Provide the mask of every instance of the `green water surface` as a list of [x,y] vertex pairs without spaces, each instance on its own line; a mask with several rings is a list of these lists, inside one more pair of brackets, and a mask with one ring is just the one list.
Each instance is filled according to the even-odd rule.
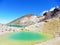
[[[38,40],[43,41],[48,39],[48,35],[40,34],[42,33],[30,32],[21,32],[14,34],[10,35],[10,38],[14,40],[18,40],[22,41],[20,40],[27,41],[33,41],[31,40],[35,41]],[[49,38],[51,38],[50,36]]]
[[46,37],[42,35],[37,33],[27,32],[22,32],[15,34],[11,35],[11,38],[17,40],[39,40],[40,38],[40,40]]
[[49,34],[42,33],[38,32],[30,32],[24,31],[22,32],[16,32],[5,35],[0,37],[0,45],[34,45],[34,44],[43,42],[48,40],[52,38],[53,36]]

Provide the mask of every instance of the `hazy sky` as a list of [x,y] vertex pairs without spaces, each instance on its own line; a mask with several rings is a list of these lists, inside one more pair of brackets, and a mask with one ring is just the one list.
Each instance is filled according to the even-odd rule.
[[53,7],[60,6],[60,1],[58,0],[0,0],[0,23],[4,23],[4,24],[9,22],[15,19],[25,15],[27,14],[31,14],[40,15],[44,10],[48,10]]

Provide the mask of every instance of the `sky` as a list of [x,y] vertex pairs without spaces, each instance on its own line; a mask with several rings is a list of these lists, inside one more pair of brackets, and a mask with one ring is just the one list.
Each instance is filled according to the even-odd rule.
[[10,22],[18,18],[28,14],[33,14],[39,16],[41,16],[41,13],[46,10],[48,10],[48,11],[52,8],[58,6],[60,6],[60,0],[0,0],[0,23],[5,24]]

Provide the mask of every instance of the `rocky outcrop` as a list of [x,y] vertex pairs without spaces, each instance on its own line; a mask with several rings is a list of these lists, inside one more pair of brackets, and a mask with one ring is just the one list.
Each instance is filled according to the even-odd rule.
[[15,32],[22,31],[22,28],[11,27],[3,24],[0,24],[0,35],[12,32]]
[[46,12],[42,15],[45,16],[45,20],[48,19],[55,18],[56,16],[56,18],[60,17],[60,7],[55,8],[54,10],[47,12]]
[[25,27],[24,30],[31,31],[35,31],[42,32],[42,29],[45,22],[41,22],[39,23],[38,23]]

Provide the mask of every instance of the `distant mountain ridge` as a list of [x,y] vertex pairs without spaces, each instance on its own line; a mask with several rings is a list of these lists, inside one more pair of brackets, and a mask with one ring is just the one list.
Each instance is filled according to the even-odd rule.
[[36,23],[41,21],[44,17],[42,16],[36,16],[32,14],[27,14],[29,15],[24,16],[13,21],[7,24],[17,24],[24,25],[28,25]]
[[41,21],[45,21],[52,18],[58,18],[59,17],[60,19],[60,7],[57,7],[52,10],[48,12],[43,13],[43,16],[37,16],[33,14],[29,14],[17,19],[7,24],[14,24],[25,25],[29,25],[41,22]]

